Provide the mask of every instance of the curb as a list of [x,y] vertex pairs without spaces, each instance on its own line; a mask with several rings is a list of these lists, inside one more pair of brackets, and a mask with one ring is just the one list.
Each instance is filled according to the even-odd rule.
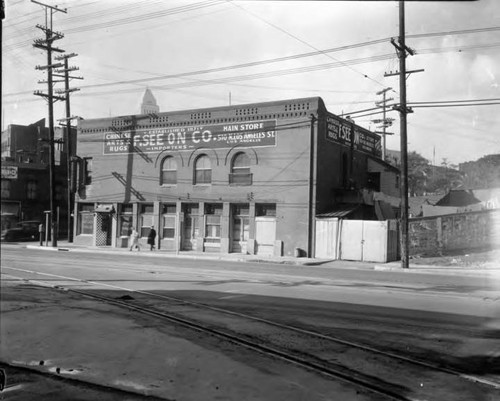
[[478,276],[485,277],[497,274],[500,278],[500,268],[494,269],[469,269],[445,266],[427,265],[420,265],[410,264],[408,269],[404,269],[400,266],[396,266],[374,265],[374,271],[383,271],[396,272],[410,274],[428,274],[445,275],[468,276]]
[[[198,254],[194,255],[159,252],[149,252],[145,251],[140,253],[142,255],[148,257],[161,257],[180,258],[198,260],[215,260],[241,262],[256,263],[288,264],[298,266],[318,266],[330,262],[330,260],[310,261],[304,258],[301,260],[287,260],[289,259],[279,260],[248,257],[232,257],[222,256],[202,255]],[[61,251],[71,251],[85,253],[95,253],[96,250],[100,253],[111,254],[131,254],[127,251],[123,250],[110,250],[95,248],[63,247],[50,247],[35,245],[26,245],[26,249],[33,249],[56,252]],[[135,252],[133,254],[135,255],[139,252]]]
[[[326,268],[352,269],[402,273],[409,274],[423,274],[446,275],[489,277],[496,274],[500,279],[500,268],[478,269],[468,269],[456,267],[433,265],[424,265],[410,264],[408,269],[404,269],[398,264],[391,262],[384,265],[378,264],[374,264],[367,266],[349,266],[345,264],[337,266],[323,266]],[[205,254],[199,254],[191,255],[187,254],[169,253],[160,251],[152,252],[144,251],[139,253],[143,256],[150,257],[165,257],[198,260],[218,260],[228,262],[235,262],[254,263],[320,267],[328,263],[337,262],[334,260],[310,260],[306,258],[275,260],[273,259],[265,259],[248,255],[248,257],[237,257],[220,256]],[[59,252],[60,251],[67,252],[71,251],[85,253],[93,253],[97,252],[107,254],[131,254],[127,251],[119,249],[111,250],[98,248],[80,247],[50,247],[35,245],[26,245],[26,248],[47,251]],[[135,255],[140,252],[134,252]]]

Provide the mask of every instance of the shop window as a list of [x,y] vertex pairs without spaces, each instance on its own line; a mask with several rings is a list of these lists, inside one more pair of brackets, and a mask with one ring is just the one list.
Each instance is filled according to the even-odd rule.
[[211,163],[209,157],[206,155],[201,155],[196,159],[195,164],[195,172],[194,183],[195,185],[204,184],[210,184],[212,180],[212,176]]
[[118,217],[118,230],[119,236],[128,236],[131,234],[133,223],[133,204],[123,204],[121,207],[120,213]]
[[140,224],[141,228],[140,233],[141,237],[143,238],[148,236],[152,226],[154,222],[154,208],[153,204],[141,204],[140,213]]
[[31,180],[27,181],[26,189],[26,193],[27,199],[28,199],[32,200],[37,198],[37,182],[34,180]]
[[235,155],[232,161],[231,166],[231,172],[229,176],[229,183],[232,185],[252,185],[252,176],[250,168],[250,159],[246,153],[240,152]]
[[256,204],[256,216],[272,217],[276,217],[276,205],[274,204]]
[[162,164],[161,172],[160,185],[177,185],[177,164],[174,158],[169,156],[164,158]]
[[210,240],[220,240],[221,234],[221,223],[222,209],[222,205],[214,204],[205,204],[205,218],[206,224],[205,229],[205,237]]
[[2,199],[7,199],[11,197],[11,181],[9,180],[2,179],[1,182],[1,195]]
[[78,221],[78,234],[91,235],[93,234],[94,222],[94,204],[79,204]]
[[162,212],[163,224],[163,238],[170,239],[175,238],[176,216],[176,204],[164,204]]

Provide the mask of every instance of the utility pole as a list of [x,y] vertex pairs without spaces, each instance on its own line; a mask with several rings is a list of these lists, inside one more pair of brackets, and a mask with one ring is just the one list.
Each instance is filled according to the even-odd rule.
[[[77,117],[71,117],[70,106],[70,93],[81,89],[77,88],[69,88],[69,79],[84,79],[80,77],[69,76],[70,72],[78,70],[78,67],[69,67],[68,63],[68,59],[78,55],[72,52],[71,54],[63,55],[56,57],[56,60],[64,60],[64,68],[55,71],[59,74],[53,74],[55,76],[64,78],[65,86],[65,90],[57,90],[56,93],[65,93],[66,103],[66,118],[64,119],[66,122],[66,150],[67,190],[67,228],[68,242],[73,243],[72,219],[71,217],[73,205],[73,195],[71,183],[71,165],[72,149],[73,145],[71,135],[71,120]],[[62,73],[65,75],[58,75]]]
[[412,49],[406,46],[405,39],[405,0],[399,0],[399,35],[397,43],[394,38],[391,38],[391,42],[396,49],[399,60],[399,73],[387,73],[383,76],[392,76],[399,75],[400,99],[399,105],[392,107],[400,113],[400,130],[401,172],[402,176],[401,183],[400,233],[401,255],[401,260],[402,268],[409,268],[409,244],[408,233],[409,229],[408,218],[408,164],[407,133],[407,114],[413,112],[407,105],[406,92],[406,82],[407,74],[424,71],[423,69],[410,71],[406,71],[406,61],[407,53],[414,56],[415,52]]
[[382,132],[376,131],[374,132],[382,135],[382,160],[386,161],[386,135],[393,135],[393,133],[386,132],[386,128],[392,125],[392,122],[395,120],[392,118],[387,118],[386,116],[387,102],[394,99],[392,98],[386,98],[386,92],[393,89],[389,87],[382,90],[376,93],[378,95],[383,95],[383,100],[379,102],[376,102],[376,105],[383,108],[383,119],[377,119],[371,121],[377,123],[381,123],[382,126],[376,128],[382,128]]
[[63,38],[62,33],[52,31],[52,19],[54,12],[62,12],[66,13],[66,9],[61,9],[56,6],[51,6],[32,0],[32,2],[40,5],[45,8],[45,26],[37,25],[36,27],[42,30],[45,34],[45,39],[35,39],[33,46],[41,49],[47,52],[47,66],[36,66],[35,69],[40,70],[47,70],[48,79],[46,82],[48,85],[48,93],[46,94],[39,91],[34,92],[35,95],[47,98],[48,103],[49,125],[49,173],[50,201],[51,243],[52,247],[57,247],[57,219],[55,203],[55,176],[54,137],[53,103],[58,100],[64,100],[63,97],[54,96],[53,91],[53,69],[62,67],[62,64],[52,64],[52,52],[59,52],[63,54],[64,50],[53,47],[53,42]]

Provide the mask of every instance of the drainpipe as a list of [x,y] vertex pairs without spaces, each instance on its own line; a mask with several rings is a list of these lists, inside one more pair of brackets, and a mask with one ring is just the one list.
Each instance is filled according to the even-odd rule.
[[314,242],[314,222],[315,188],[314,182],[315,176],[315,130],[315,126],[316,118],[314,114],[311,114],[310,145],[310,160],[309,183],[309,188],[308,211],[308,244],[307,255],[309,258],[313,258]]

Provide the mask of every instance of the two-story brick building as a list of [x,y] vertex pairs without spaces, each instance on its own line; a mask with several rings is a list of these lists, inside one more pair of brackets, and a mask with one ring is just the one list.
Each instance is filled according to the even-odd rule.
[[[315,216],[334,209],[354,193],[366,188],[378,191],[384,186],[388,195],[398,196],[397,171],[381,160],[380,138],[367,130],[328,112],[321,98],[315,97],[263,103],[85,120],[79,121],[77,153],[80,159],[78,173],[74,175],[78,187],[75,209],[75,242],[88,245],[126,247],[131,227],[137,227],[144,242],[152,225],[157,229],[159,248],[173,250],[195,250],[201,252],[237,252],[267,255],[293,255],[298,247],[311,256],[313,252]],[[376,218],[373,203],[365,208],[370,218]]]

